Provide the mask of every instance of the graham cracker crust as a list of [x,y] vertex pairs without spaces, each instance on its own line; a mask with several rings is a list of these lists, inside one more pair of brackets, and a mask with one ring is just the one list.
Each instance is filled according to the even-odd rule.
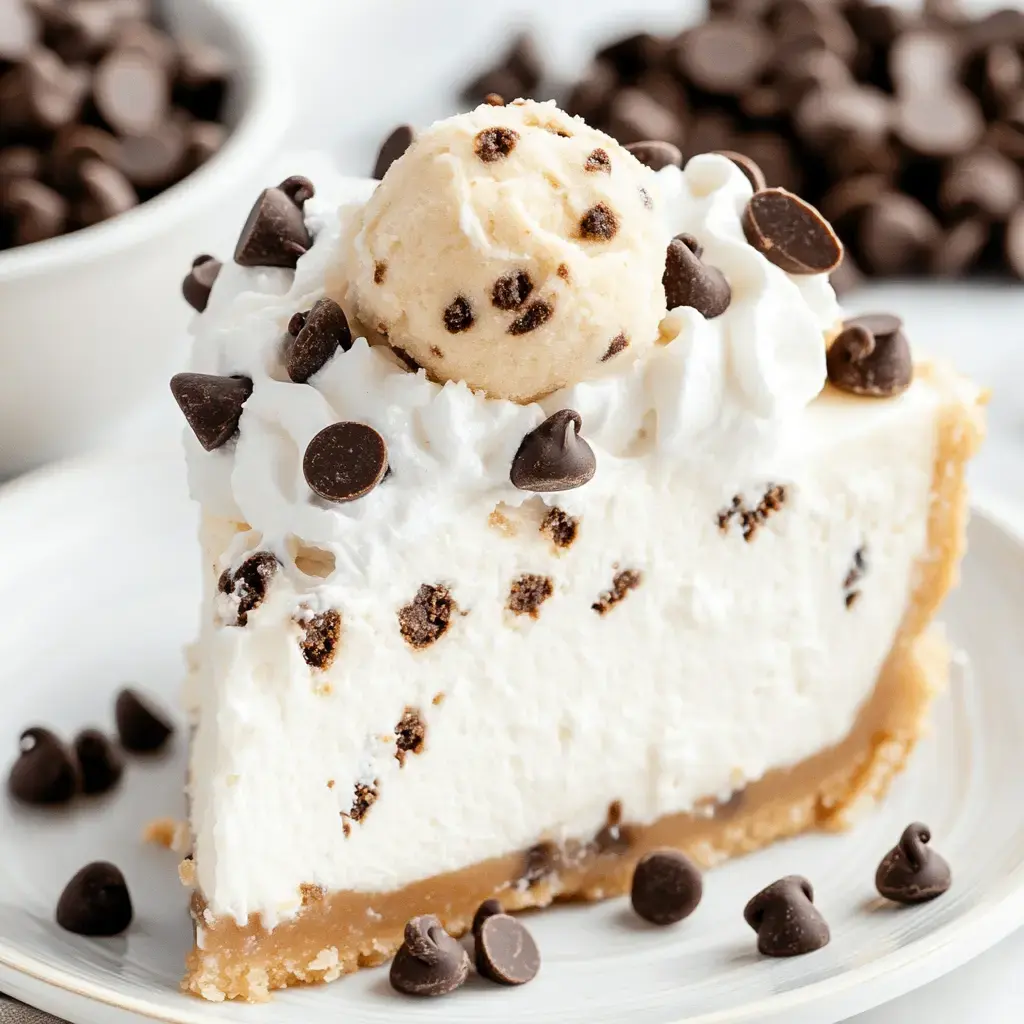
[[788,769],[772,771],[722,805],[709,801],[704,814],[673,814],[641,828],[627,823],[603,831],[591,840],[559,847],[546,844],[385,893],[341,892],[326,894],[311,887],[304,893],[304,910],[268,933],[254,914],[243,927],[228,919],[206,921],[201,896],[193,897],[193,914],[202,930],[202,946],[189,954],[183,988],[208,1000],[239,999],[264,1002],[275,988],[334,980],[343,974],[387,961],[401,943],[405,922],[416,914],[434,912],[454,936],[468,932],[477,906],[486,898],[496,897],[506,910],[542,907],[558,901],[603,899],[628,892],[636,860],[653,848],[669,846],[684,850],[704,868],[812,829],[839,830],[849,827],[863,809],[881,798],[902,768],[926,726],[931,699],[947,684],[950,651],[940,630],[928,626],[956,578],[964,548],[968,508],[964,469],[984,436],[980,402],[959,398],[956,378],[932,367],[919,367],[919,375],[927,376],[949,396],[940,416],[926,552],[917,565],[914,593],[873,693],[844,741]]

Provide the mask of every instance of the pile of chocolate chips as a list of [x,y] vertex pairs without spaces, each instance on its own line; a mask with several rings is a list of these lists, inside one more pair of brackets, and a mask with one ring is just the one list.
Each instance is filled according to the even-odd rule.
[[221,146],[227,133],[221,117],[232,68],[228,56],[216,47],[199,40],[174,39],[156,24],[152,0],[0,0],[0,250],[36,242],[93,225],[123,212],[170,187],[207,161]]
[[[713,150],[733,150],[750,156],[763,168],[769,184],[788,188],[816,205],[836,228],[847,247],[847,258],[833,281],[846,288],[865,275],[1003,273],[1024,276],[1024,12],[1012,9],[971,17],[946,0],[926,0],[920,13],[860,0],[712,0],[707,20],[670,38],[638,33],[604,47],[563,101],[570,110],[627,144],[655,138],[676,144],[686,157]],[[505,58],[467,86],[466,98],[477,103],[488,93],[544,98],[551,93],[530,40],[519,39]]]

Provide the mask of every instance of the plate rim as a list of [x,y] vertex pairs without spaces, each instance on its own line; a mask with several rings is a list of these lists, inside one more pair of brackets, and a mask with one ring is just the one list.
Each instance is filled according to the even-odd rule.
[[[675,1024],[772,1024],[784,1021],[794,1024],[812,1020],[807,1015],[825,1000],[843,997],[845,1015],[862,1013],[927,984],[965,964],[998,944],[1024,923],[1024,859],[1004,879],[1008,890],[1002,898],[973,908],[962,917],[939,928],[926,937],[866,965],[770,997],[770,1006],[762,1002],[675,1019]],[[32,1003],[40,992],[51,1007],[66,999],[80,1000],[167,1024],[207,1024],[218,1015],[214,1006],[201,1004],[192,1009],[183,998],[180,1006],[119,992],[114,988],[50,965],[0,939],[0,977],[13,977]],[[130,448],[88,454],[48,465],[0,485],[0,517],[12,500],[31,501],[36,492],[45,492],[55,481],[112,469],[119,463],[176,457],[170,446],[158,446],[146,451]],[[1024,514],[990,488],[973,488],[970,512],[1003,535],[1024,555]],[[161,995],[181,996],[176,989]],[[50,1010],[59,1014],[74,1006]]]

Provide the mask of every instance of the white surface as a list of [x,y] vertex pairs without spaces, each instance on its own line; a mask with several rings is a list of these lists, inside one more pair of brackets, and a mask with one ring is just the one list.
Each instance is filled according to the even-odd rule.
[[[512,993],[475,984],[453,998],[427,1005],[396,1002],[382,971],[367,971],[327,988],[281,994],[270,1009],[203,1004],[174,991],[190,932],[171,853],[139,845],[139,830],[153,815],[181,814],[182,735],[170,758],[132,762],[120,794],[53,815],[0,806],[0,987],[81,1024],[125,1024],[135,1018],[113,1007],[174,1021],[374,1022],[408,1016],[423,1021],[495,1020],[668,1022],[684,1019],[705,1024],[824,1024],[928,980],[991,945],[1024,915],[1024,810],[1017,788],[1023,764],[1024,693],[1017,684],[1024,639],[1015,623],[1024,597],[1024,546],[989,519],[975,519],[963,588],[947,611],[951,632],[969,654],[971,666],[937,708],[936,726],[884,807],[846,836],[806,836],[709,874],[704,903],[692,919],[669,932],[638,927],[622,900],[531,915],[530,923],[546,959],[537,982]],[[169,698],[180,672],[177,644],[189,634],[198,581],[192,556],[193,517],[176,463],[155,451],[145,458],[96,460],[18,485],[0,500],[0,533],[5,573],[0,583],[0,603],[16,612],[0,642],[1,732],[10,735],[34,718],[69,733],[88,722],[109,726],[109,694],[129,679]],[[740,913],[747,897],[769,880],[792,870],[808,874],[833,929],[833,944],[814,956],[781,963],[759,959]],[[98,941],[69,936],[51,923],[54,901],[63,883],[85,859],[112,857],[124,866],[136,900],[137,920],[124,938]],[[871,885],[875,864],[911,818],[928,820],[957,877],[952,891],[934,904],[908,911],[877,905]],[[39,623],[52,627],[52,641],[40,658]],[[71,506],[79,512],[70,523],[62,511]],[[74,579],[74,592],[58,583]]]
[[177,0],[166,5],[171,22],[183,31],[218,40],[246,69],[233,100],[238,126],[220,154],[194,175],[157,198],[113,220],[64,237],[0,253],[0,478],[40,463],[93,445],[124,424],[126,417],[145,412],[155,396],[170,404],[165,382],[184,357],[183,337],[190,311],[180,294],[180,283],[196,254],[203,251],[228,252],[247,211],[264,181],[266,165],[279,151],[291,116],[290,69],[267,34],[237,0]]

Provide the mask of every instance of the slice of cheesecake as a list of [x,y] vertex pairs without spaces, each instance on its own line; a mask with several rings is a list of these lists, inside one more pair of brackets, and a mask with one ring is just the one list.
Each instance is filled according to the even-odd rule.
[[[788,199],[761,193],[723,156],[651,172],[605,137],[543,104],[477,111],[436,128],[402,160],[428,163],[407,178],[433,182],[428,221],[446,265],[418,276],[400,264],[420,243],[393,231],[403,177],[389,175],[373,197],[364,183],[290,180],[263,194],[199,321],[192,370],[171,385],[192,429],[186,438],[193,490],[202,504],[206,595],[186,693],[194,725],[189,780],[193,853],[184,866],[197,934],[185,986],[205,999],[264,999],[273,988],[332,979],[395,953],[408,918],[430,912],[458,935],[490,896],[512,909],[623,894],[642,853],[669,844],[707,866],[808,829],[846,827],[857,809],[881,796],[923,731],[931,698],[944,686],[950,654],[931,620],[957,574],[967,512],[964,469],[982,434],[979,391],[942,366],[911,366],[898,320],[877,317],[846,325],[825,355],[840,318],[825,277],[830,240],[812,218],[809,233],[778,231],[777,216],[812,217]],[[649,346],[635,337],[645,319],[570,291],[581,280],[616,285],[616,260],[668,242],[667,313]],[[551,201],[550,177],[581,191],[568,223],[545,213],[543,247],[532,237],[515,250],[508,225],[468,208],[493,184],[530,187],[503,197],[518,219]],[[548,365],[541,335],[563,315],[587,329]],[[519,346],[496,378],[469,343]],[[443,375],[445,359],[481,375],[474,390]],[[405,304],[372,291],[391,280],[410,290]],[[496,396],[506,376],[509,394],[547,392],[527,403]],[[820,244],[796,250],[785,241],[817,231]],[[453,187],[448,221],[438,211]]]

